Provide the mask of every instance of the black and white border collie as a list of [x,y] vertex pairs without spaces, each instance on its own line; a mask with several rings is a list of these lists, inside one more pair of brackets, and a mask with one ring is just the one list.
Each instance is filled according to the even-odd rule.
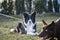
[[[32,13],[33,14],[29,14],[26,12],[25,11],[24,15],[23,19],[24,17],[23,21],[24,19],[23,23],[19,23],[17,27],[17,32],[20,33],[18,32],[31,35],[38,35],[38,33],[36,29],[36,21],[35,16],[36,18],[36,12]],[[12,28],[11,31],[13,30]]]
[[36,35],[38,35],[36,28],[36,18],[35,20],[36,16],[36,12],[35,12],[31,14],[25,13],[24,14],[24,21],[25,29],[27,32],[27,34]]

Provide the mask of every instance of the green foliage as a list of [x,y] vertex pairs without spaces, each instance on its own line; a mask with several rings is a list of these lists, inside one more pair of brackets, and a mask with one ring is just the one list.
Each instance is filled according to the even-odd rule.
[[41,0],[37,1],[37,3],[35,3],[35,11],[39,12],[37,13],[42,13],[40,12],[45,11],[45,2],[46,1]]
[[48,7],[48,11],[52,12],[52,1],[50,0],[48,4],[49,4]]
[[[5,0],[2,2],[2,6],[3,8],[2,13],[7,14],[14,14],[13,9],[13,7],[15,7],[14,10],[16,10],[16,14],[24,13],[26,11],[30,12],[32,11],[30,10],[35,11],[38,13],[42,13],[43,11],[48,12],[52,12],[52,2],[53,1],[49,0],[48,5],[48,9],[46,6],[46,0],[36,0],[33,2],[35,6],[36,7],[32,9],[31,7],[32,5],[31,6],[32,0],[15,0],[15,5],[13,5],[13,1],[12,0],[8,0],[8,3],[7,0]],[[59,12],[59,6],[57,0],[54,0],[53,3],[54,3],[54,7],[56,12]],[[26,3],[27,9],[25,9],[24,1],[26,1]]]
[[57,0],[53,0],[53,5],[52,4],[52,0],[49,0],[48,4],[48,8],[47,10],[46,4],[46,0],[40,0],[36,2],[35,5],[35,10],[39,13],[44,12],[42,11],[49,12],[53,12],[53,9],[52,8],[53,6],[54,4],[55,12],[59,12],[59,6]]
[[30,13],[31,13],[32,7],[32,0],[24,0],[26,3],[27,8],[26,6],[27,9],[24,10],[29,12]]
[[54,6],[56,7],[54,7],[56,12],[59,12],[59,6],[57,0],[54,1]]
[[15,2],[16,10],[16,14],[19,14],[24,12],[25,11],[24,4],[24,0],[16,0]]
[[32,7],[31,9],[32,4],[31,6],[32,3],[32,0],[29,0],[29,13],[31,13]]
[[12,0],[8,0],[8,3],[7,0],[4,0],[2,3],[3,10],[2,11],[3,14],[9,14],[7,15],[14,14],[13,11],[13,1]]
[[3,8],[2,13],[7,14],[7,8],[8,10],[7,6],[7,2],[8,1],[4,0],[1,5],[2,5]]
[[7,8],[8,14],[14,14],[13,11],[13,1],[11,0],[9,0],[8,5],[8,10]]

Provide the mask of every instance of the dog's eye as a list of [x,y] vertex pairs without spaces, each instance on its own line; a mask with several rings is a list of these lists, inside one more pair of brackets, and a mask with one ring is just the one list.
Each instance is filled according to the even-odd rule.
[[44,27],[43,28],[44,30]]
[[44,30],[47,32],[49,30]]

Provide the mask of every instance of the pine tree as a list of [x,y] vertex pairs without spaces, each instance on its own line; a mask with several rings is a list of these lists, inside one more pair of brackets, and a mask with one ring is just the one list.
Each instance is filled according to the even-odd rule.
[[41,12],[45,11],[45,0],[40,0],[36,2],[35,7],[35,11],[38,13],[43,13]]
[[59,12],[59,8],[58,1],[56,0],[54,2],[54,7],[56,12],[58,13]]
[[13,11],[13,1],[11,0],[9,0],[8,5],[8,14],[14,14]]
[[3,14],[7,14],[7,0],[4,0],[1,5],[2,5],[3,8],[2,12]]
[[52,12],[52,1],[50,0],[48,4],[49,4],[48,7],[49,12]]
[[15,3],[16,9],[16,13],[17,15],[21,13],[25,12],[24,1],[25,0],[16,0]]
[[31,13],[32,7],[31,9],[32,4],[32,0],[29,0],[29,13]]

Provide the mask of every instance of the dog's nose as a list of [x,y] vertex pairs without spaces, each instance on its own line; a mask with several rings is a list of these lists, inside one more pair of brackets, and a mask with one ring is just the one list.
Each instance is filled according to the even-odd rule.
[[28,22],[31,23],[31,21]]
[[31,19],[30,18],[29,23],[31,23]]

